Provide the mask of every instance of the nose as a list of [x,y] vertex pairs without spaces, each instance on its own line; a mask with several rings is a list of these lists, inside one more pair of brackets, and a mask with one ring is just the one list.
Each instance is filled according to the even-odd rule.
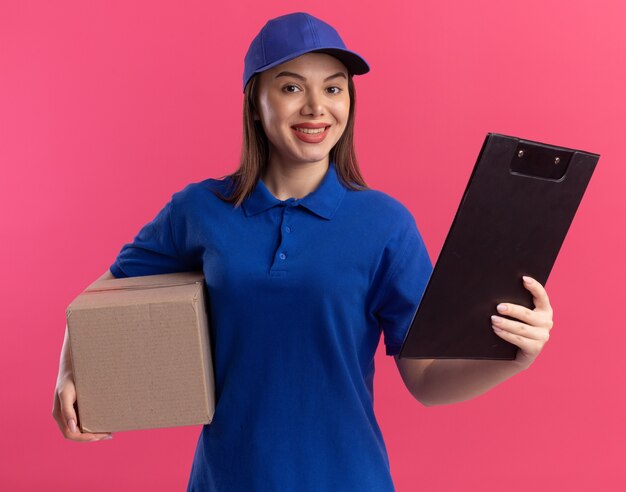
[[306,98],[305,103],[301,110],[301,115],[311,115],[315,116],[324,115],[325,111],[322,96],[314,91],[309,91]]

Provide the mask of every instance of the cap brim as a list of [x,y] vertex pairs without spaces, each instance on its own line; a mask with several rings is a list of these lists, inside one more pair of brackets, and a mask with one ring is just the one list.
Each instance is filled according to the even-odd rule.
[[367,62],[359,55],[353,51],[334,48],[323,48],[314,50],[311,52],[320,52],[329,54],[339,59],[348,69],[353,75],[361,75],[369,72],[370,68]]

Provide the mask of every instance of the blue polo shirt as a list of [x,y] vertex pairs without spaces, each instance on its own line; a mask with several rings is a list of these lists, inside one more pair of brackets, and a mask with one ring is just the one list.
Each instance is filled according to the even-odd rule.
[[228,178],[197,181],[176,192],[156,217],[139,231],[133,242],[125,245],[110,268],[115,277],[135,276],[197,270],[204,271],[209,298],[210,324],[216,391],[216,405],[213,423],[203,426],[197,445],[187,491],[245,491],[354,492],[394,490],[386,448],[373,409],[374,356],[382,333],[387,355],[398,353],[433,267],[411,213],[397,200],[378,190],[350,190],[341,184],[332,161],[320,185],[304,198],[278,200],[260,179],[251,195],[237,208],[216,196],[214,190],[227,194]]

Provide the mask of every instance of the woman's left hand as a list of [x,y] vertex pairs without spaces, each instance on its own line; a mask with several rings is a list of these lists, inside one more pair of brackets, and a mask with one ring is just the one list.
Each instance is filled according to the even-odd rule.
[[515,304],[507,303],[502,303],[497,306],[498,313],[517,319],[512,320],[492,315],[492,325],[495,333],[505,340],[519,347],[516,357],[514,361],[525,369],[531,365],[542,350],[549,338],[549,333],[553,326],[553,313],[546,290],[539,282],[529,277],[524,277],[523,286],[533,294],[534,310]]

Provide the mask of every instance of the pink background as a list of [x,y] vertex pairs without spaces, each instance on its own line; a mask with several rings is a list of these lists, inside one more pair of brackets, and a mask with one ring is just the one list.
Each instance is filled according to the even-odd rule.
[[626,112],[626,10],[622,1],[563,1],[381,2],[366,8],[362,2],[318,2],[40,1],[0,1],[0,203],[3,218],[0,232],[1,320],[0,369],[2,400],[0,427],[0,490],[184,490],[200,427],[117,433],[112,441],[84,444],[64,440],[50,414],[68,303],[107,269],[119,251],[173,194],[188,183],[234,171],[239,156],[242,97],[241,76],[246,47],[268,18],[303,9],[335,25],[350,48],[362,54],[373,67],[369,74],[355,78],[358,94],[356,143],[366,182],[400,199],[414,214],[434,261],[437,257],[486,132],[496,132],[601,154],[601,159],[547,285],[555,313],[555,326],[549,343],[531,369],[474,400],[448,406],[424,408],[404,389],[392,359],[378,351],[375,408],[388,446],[397,491],[429,490],[536,491],[626,490],[626,400],[624,386],[623,276],[625,272],[624,119]]

